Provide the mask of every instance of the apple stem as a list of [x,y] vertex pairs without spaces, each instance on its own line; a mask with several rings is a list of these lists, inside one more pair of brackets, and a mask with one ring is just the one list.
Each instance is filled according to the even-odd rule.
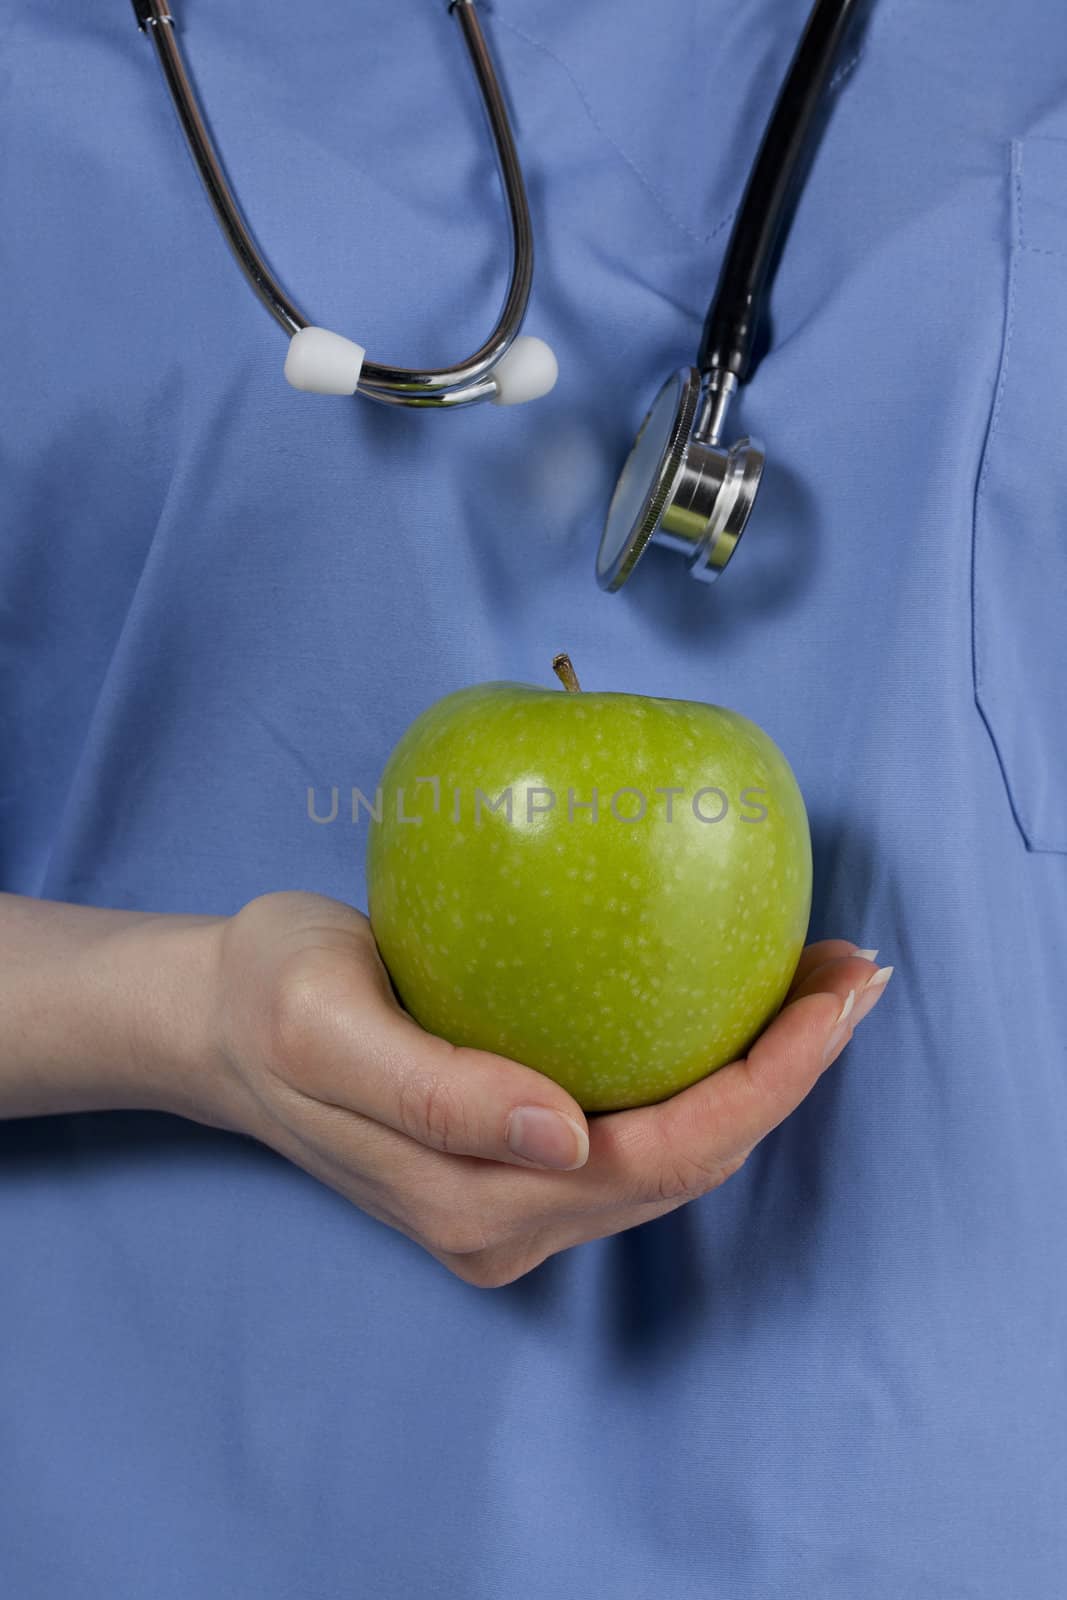
[[581,687],[569,655],[565,653],[559,653],[552,659],[552,667],[555,673],[568,692],[575,693],[580,692]]

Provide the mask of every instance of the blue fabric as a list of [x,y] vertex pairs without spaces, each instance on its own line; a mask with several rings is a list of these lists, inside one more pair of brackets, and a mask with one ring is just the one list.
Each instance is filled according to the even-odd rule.
[[[773,287],[773,343],[734,415],[770,447],[757,513],[729,573],[709,591],[655,550],[619,597],[594,588],[598,524],[632,433],[666,372],[690,358],[750,157],[806,14],[808,0],[496,0],[490,25],[526,164],[539,261],[528,325],[559,352],[558,388],[530,408],[423,415],[293,393],[281,379],[285,345],[221,243],[129,5],[4,0],[0,8],[0,268],[5,314],[0,416],[0,884],[22,893],[103,905],[227,913],[267,889],[310,888],[365,906],[360,830],[308,819],[307,788],[371,787],[402,728],[441,693],[491,677],[546,682],[552,652],[569,649],[586,686],[714,701],[754,717],[789,755],[808,803],[816,848],[812,937],[850,936],[898,967],[888,993],[840,1062],[722,1189],[651,1225],[571,1250],[496,1292],[466,1286],[418,1248],[259,1145],[164,1116],[96,1114],[0,1127],[0,1593],[15,1600],[244,1600],[591,1595],[679,1600],[1051,1600],[1067,1590],[1067,984],[1067,451],[1067,97],[1059,0],[878,1],[862,52],[847,67]],[[505,270],[499,197],[480,110],[444,5],[408,0],[341,8],[185,0],[183,41],[232,179],[270,261],[309,315],[401,364],[459,359],[493,321]]]

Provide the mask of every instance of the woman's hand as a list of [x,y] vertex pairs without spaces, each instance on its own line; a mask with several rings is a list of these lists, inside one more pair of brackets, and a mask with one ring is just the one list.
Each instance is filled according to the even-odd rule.
[[[887,976],[849,942],[827,940],[804,950],[786,1004],[747,1055],[657,1105],[586,1118],[574,1098],[552,1080],[509,1059],[448,1043],[423,1031],[397,1004],[366,917],[341,902],[312,894],[283,892],[262,896],[208,931],[215,944],[214,1012],[206,1037],[216,1039],[212,1069],[204,1079],[205,1121],[243,1131],[270,1146],[383,1222],[412,1238],[463,1281],[483,1287],[506,1286],[558,1251],[650,1221],[716,1188],[741,1167],[756,1144],[798,1106],[884,991]],[[525,1159],[513,1140],[525,1106],[558,1115],[530,1119],[545,1140],[540,1155],[555,1171]]]

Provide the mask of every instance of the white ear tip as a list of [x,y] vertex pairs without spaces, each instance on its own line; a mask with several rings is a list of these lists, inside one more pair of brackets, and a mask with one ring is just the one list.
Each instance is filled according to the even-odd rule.
[[519,335],[492,371],[498,390],[491,398],[494,404],[505,405],[521,404],[547,394],[555,385],[558,375],[558,364],[551,346],[535,336]]
[[300,330],[291,338],[284,369],[284,376],[291,386],[301,391],[335,395],[355,394],[366,353],[364,348],[343,336],[321,327],[309,326]]

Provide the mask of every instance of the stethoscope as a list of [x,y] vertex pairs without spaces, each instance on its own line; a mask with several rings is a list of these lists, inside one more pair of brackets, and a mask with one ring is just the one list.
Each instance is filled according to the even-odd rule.
[[[768,122],[736,216],[694,366],[684,366],[667,379],[645,417],[611,499],[595,563],[601,589],[619,590],[652,542],[686,555],[693,577],[712,582],[728,563],[750,516],[766,458],[760,440],[744,436],[727,449],[720,441],[729,405],[749,372],[768,280],[816,109],[857,0],[816,0]],[[392,406],[458,406],[485,399],[504,405],[523,403],[551,391],[558,373],[556,358],[544,340],[520,334],[533,278],[533,240],[522,172],[490,53],[472,0],[451,0],[487,112],[508,207],[512,239],[510,278],[503,308],[489,339],[466,361],[446,369],[412,370],[368,362],[364,347],[338,333],[311,324],[280,286],[261,256],[230,190],[185,66],[167,0],[131,0],[139,26],[150,31],[181,126],[223,232],[254,290],[289,338],[284,377],[298,390],[335,395],[361,394]]]

